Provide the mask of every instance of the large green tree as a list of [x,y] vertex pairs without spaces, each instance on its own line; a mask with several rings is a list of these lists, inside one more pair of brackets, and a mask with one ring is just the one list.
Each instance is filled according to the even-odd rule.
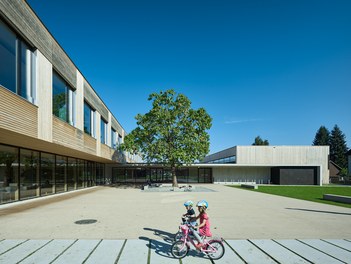
[[341,167],[343,168],[347,168],[347,157],[346,152],[347,154],[347,148],[345,136],[343,133],[337,125],[336,124],[331,132],[330,143],[330,156],[332,161],[333,161]]
[[269,145],[269,141],[268,140],[264,140],[259,136],[258,135],[255,139],[253,144],[251,145],[257,145],[255,146],[262,145]]
[[325,126],[321,126],[316,133],[315,137],[313,141],[313,145],[316,146],[321,146],[326,145],[324,146],[330,145],[330,133],[328,129]]
[[160,163],[170,168],[172,172],[173,186],[178,187],[176,172],[176,168],[184,164],[190,164],[197,160],[201,160],[209,151],[209,134],[206,132],[212,127],[212,119],[203,107],[196,110],[192,109],[190,100],[183,94],[178,94],[173,90],[168,90],[163,92],[150,94],[148,100],[152,102],[152,109],[147,113],[143,115],[139,114],[135,117],[137,121],[137,127],[124,138],[124,142],[121,146],[122,150],[137,154],[141,154],[142,158],[148,163]]

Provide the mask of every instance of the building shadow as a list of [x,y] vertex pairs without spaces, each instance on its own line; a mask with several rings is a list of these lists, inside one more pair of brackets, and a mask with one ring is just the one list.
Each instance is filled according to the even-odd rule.
[[284,209],[293,210],[304,211],[308,212],[319,213],[334,214],[339,215],[351,215],[351,213],[335,212],[331,211],[315,210],[311,209],[297,208],[286,208]]

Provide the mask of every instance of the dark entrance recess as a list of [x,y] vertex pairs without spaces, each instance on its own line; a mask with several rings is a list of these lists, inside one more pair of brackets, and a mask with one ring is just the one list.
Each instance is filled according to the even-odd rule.
[[[135,168],[125,167],[116,167],[112,169],[112,183],[144,183],[148,182],[159,183],[172,183],[172,174],[170,168],[166,168],[158,167],[160,168],[152,167]],[[212,168],[200,168],[196,169],[182,168],[177,168],[176,172],[178,183],[212,183]]]
[[317,167],[273,167],[275,168],[271,168],[271,183],[275,184],[284,185],[318,185],[317,178]]

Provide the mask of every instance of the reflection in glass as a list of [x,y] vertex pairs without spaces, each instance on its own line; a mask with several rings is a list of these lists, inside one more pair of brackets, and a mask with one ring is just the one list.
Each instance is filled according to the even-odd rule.
[[24,149],[20,149],[20,198],[23,199],[32,197],[39,196],[39,153],[36,151],[28,150]]
[[76,189],[77,173],[77,164],[76,159],[72,158],[68,158],[67,175],[67,183],[68,191]]
[[0,85],[10,90],[16,94],[16,36],[0,19],[0,56],[1,60],[0,67]]
[[4,203],[15,200],[19,200],[18,181],[18,148],[11,147],[0,145],[0,203]]
[[67,158],[62,156],[58,156],[57,154],[56,159],[55,180],[56,193],[57,193],[65,191],[66,168],[67,162]]
[[64,81],[61,77],[59,77],[57,73],[53,72],[53,114],[63,120],[67,122],[69,121],[68,108],[68,90]]
[[92,110],[90,106],[85,102],[84,103],[84,132],[92,136]]
[[54,184],[55,160],[55,154],[41,153],[41,175],[40,173],[41,180],[40,178],[41,184],[41,194],[42,196],[49,195],[54,193]]

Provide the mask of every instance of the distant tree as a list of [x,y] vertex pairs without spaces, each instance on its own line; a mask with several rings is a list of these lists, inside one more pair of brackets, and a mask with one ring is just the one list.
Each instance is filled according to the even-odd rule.
[[206,131],[211,128],[212,123],[212,119],[203,107],[196,110],[190,108],[191,104],[190,100],[183,94],[178,94],[173,90],[166,90],[168,91],[157,93],[153,93],[149,96],[148,100],[152,101],[152,109],[144,115],[139,114],[135,117],[137,121],[137,127],[133,130],[124,138],[124,142],[121,146],[121,149],[135,154],[136,153],[140,154],[146,162],[151,163],[157,162],[165,165],[171,168],[173,185],[174,187],[178,186],[176,175],[176,168],[186,164],[190,164],[197,160],[201,160],[209,151],[209,135]]
[[347,157],[346,152],[347,154],[347,148],[345,136],[338,126],[336,124],[331,132],[330,143],[330,159],[341,167],[346,169],[347,165]]
[[269,144],[268,140],[264,140],[259,136],[258,135],[255,139],[254,143],[251,145],[257,145],[255,146],[260,145],[269,145]]
[[324,126],[321,126],[318,130],[313,141],[313,146],[326,146],[330,145],[330,133],[328,129]]

